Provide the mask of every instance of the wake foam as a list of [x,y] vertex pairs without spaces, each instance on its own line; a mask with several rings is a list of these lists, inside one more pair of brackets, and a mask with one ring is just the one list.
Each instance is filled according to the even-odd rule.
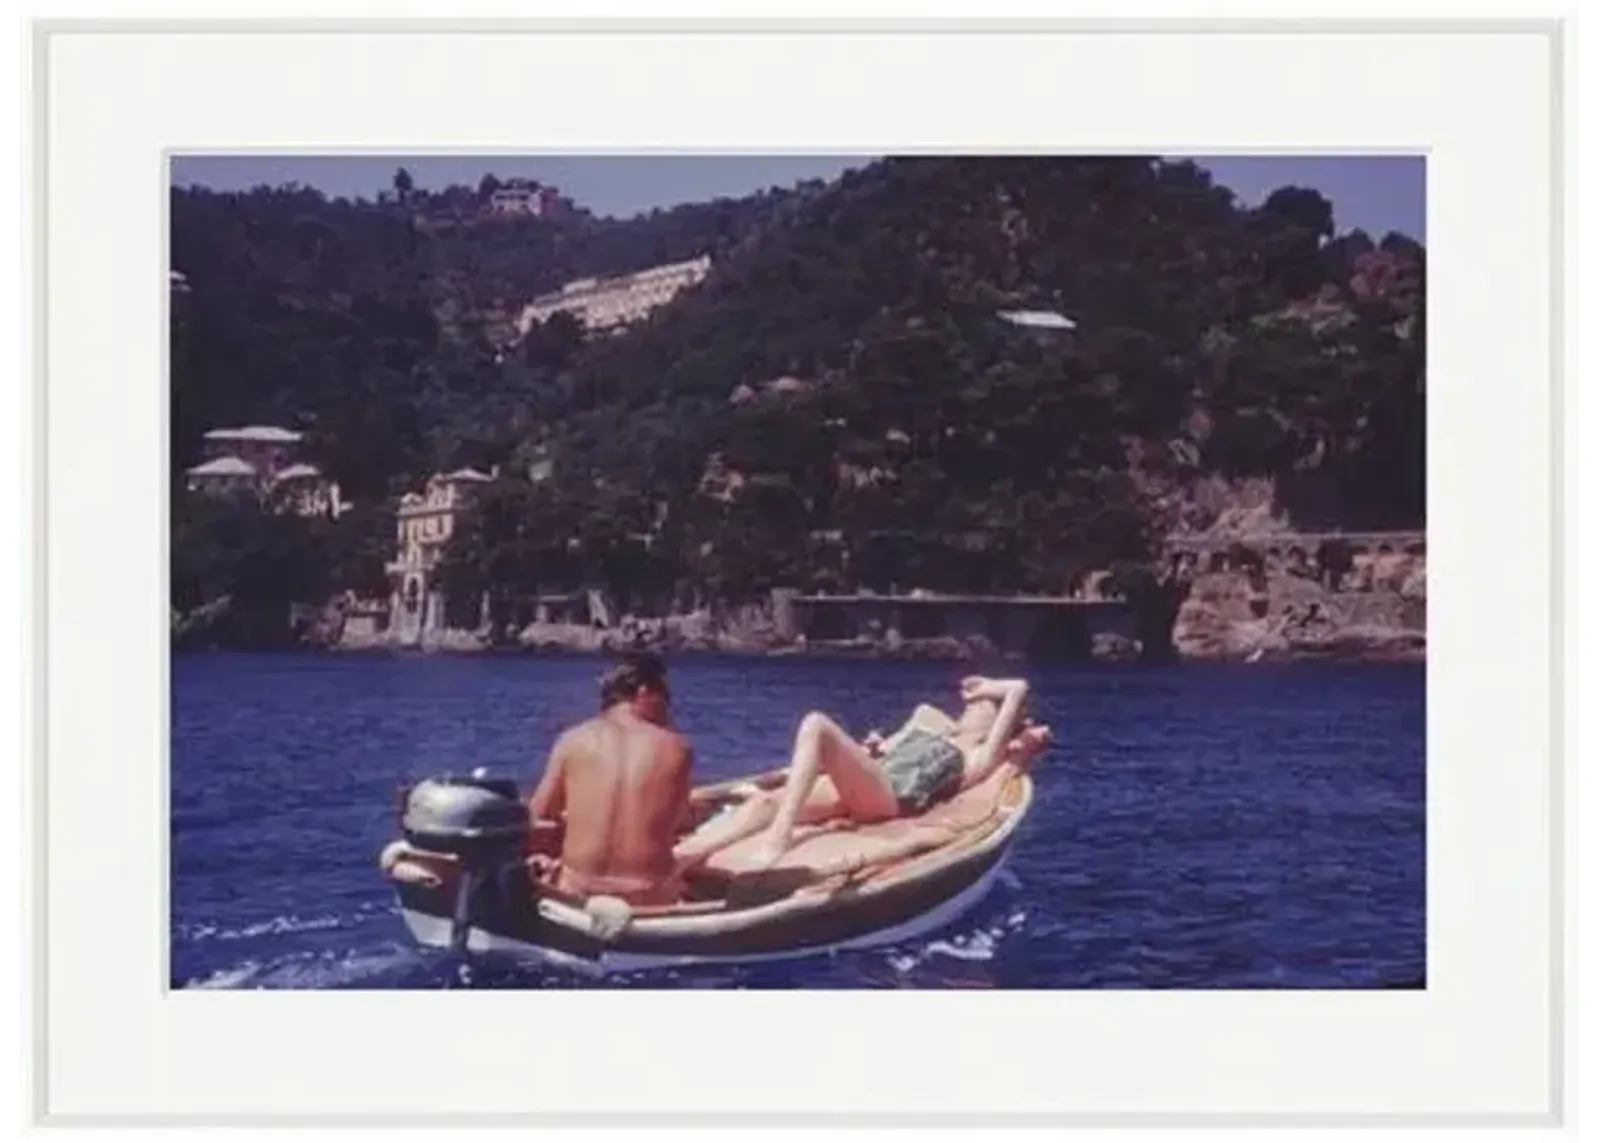
[[906,975],[938,958],[970,962],[983,962],[993,960],[1006,937],[1021,930],[1027,922],[1028,914],[1023,908],[1015,908],[1001,918],[967,932],[932,940],[917,949],[890,953],[887,958],[890,966],[898,973]]
[[185,989],[211,990],[226,989],[281,989],[320,990],[360,987],[404,987],[407,976],[430,975],[434,965],[419,951],[399,944],[379,950],[312,953],[303,953],[267,961],[249,960],[220,969],[184,984]]
[[284,935],[355,927],[382,911],[380,906],[367,902],[351,913],[302,917],[296,914],[285,914],[238,928],[225,928],[211,922],[179,924],[174,927],[175,936],[181,941],[196,942],[210,940],[233,941],[267,936]]

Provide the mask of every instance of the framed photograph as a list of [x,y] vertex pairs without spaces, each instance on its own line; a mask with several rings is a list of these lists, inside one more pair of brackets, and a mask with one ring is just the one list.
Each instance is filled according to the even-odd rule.
[[1296,25],[1292,22],[1185,27],[1095,24],[699,25],[48,26],[36,29],[41,685],[31,796],[35,1118],[48,1123],[700,1124],[1558,1123],[1563,1110],[1561,641],[1562,27],[1554,23]]

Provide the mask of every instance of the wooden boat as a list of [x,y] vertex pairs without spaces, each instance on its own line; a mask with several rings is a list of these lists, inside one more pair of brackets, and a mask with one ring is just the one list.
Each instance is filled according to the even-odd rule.
[[[542,823],[537,830],[518,829],[521,806],[513,786],[478,777],[432,785],[435,806],[457,801],[463,788],[476,807],[446,830],[419,819],[416,787],[409,791],[402,820],[405,839],[390,844],[380,860],[410,932],[420,944],[468,952],[508,952],[599,974],[704,962],[755,962],[907,941],[951,924],[991,889],[1034,795],[1026,772],[1007,763],[985,780],[919,816],[871,825],[836,822],[797,830],[792,846],[775,866],[758,873],[748,870],[749,841],[720,852],[693,876],[684,900],[667,906],[629,906],[614,898],[580,899],[558,891],[534,872],[543,856],[559,853],[560,828]],[[692,798],[701,823],[781,784],[784,774],[774,772],[697,789]]]

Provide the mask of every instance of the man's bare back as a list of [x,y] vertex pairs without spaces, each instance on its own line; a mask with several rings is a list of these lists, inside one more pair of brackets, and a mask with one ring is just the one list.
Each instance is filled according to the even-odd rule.
[[604,712],[560,735],[538,787],[529,800],[530,815],[536,820],[565,819],[558,887],[580,895],[607,894],[638,904],[676,900],[682,892],[675,874],[673,843],[688,823],[691,753],[686,740],[666,726],[664,671],[659,681],[647,672],[643,685],[631,677],[623,680],[623,691],[603,692]]

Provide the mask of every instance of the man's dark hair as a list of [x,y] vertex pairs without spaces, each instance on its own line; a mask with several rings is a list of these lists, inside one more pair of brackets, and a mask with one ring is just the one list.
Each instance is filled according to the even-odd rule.
[[650,652],[635,652],[627,655],[600,678],[600,703],[602,710],[632,699],[642,690],[650,690],[665,696],[667,692],[666,668],[659,656]]

